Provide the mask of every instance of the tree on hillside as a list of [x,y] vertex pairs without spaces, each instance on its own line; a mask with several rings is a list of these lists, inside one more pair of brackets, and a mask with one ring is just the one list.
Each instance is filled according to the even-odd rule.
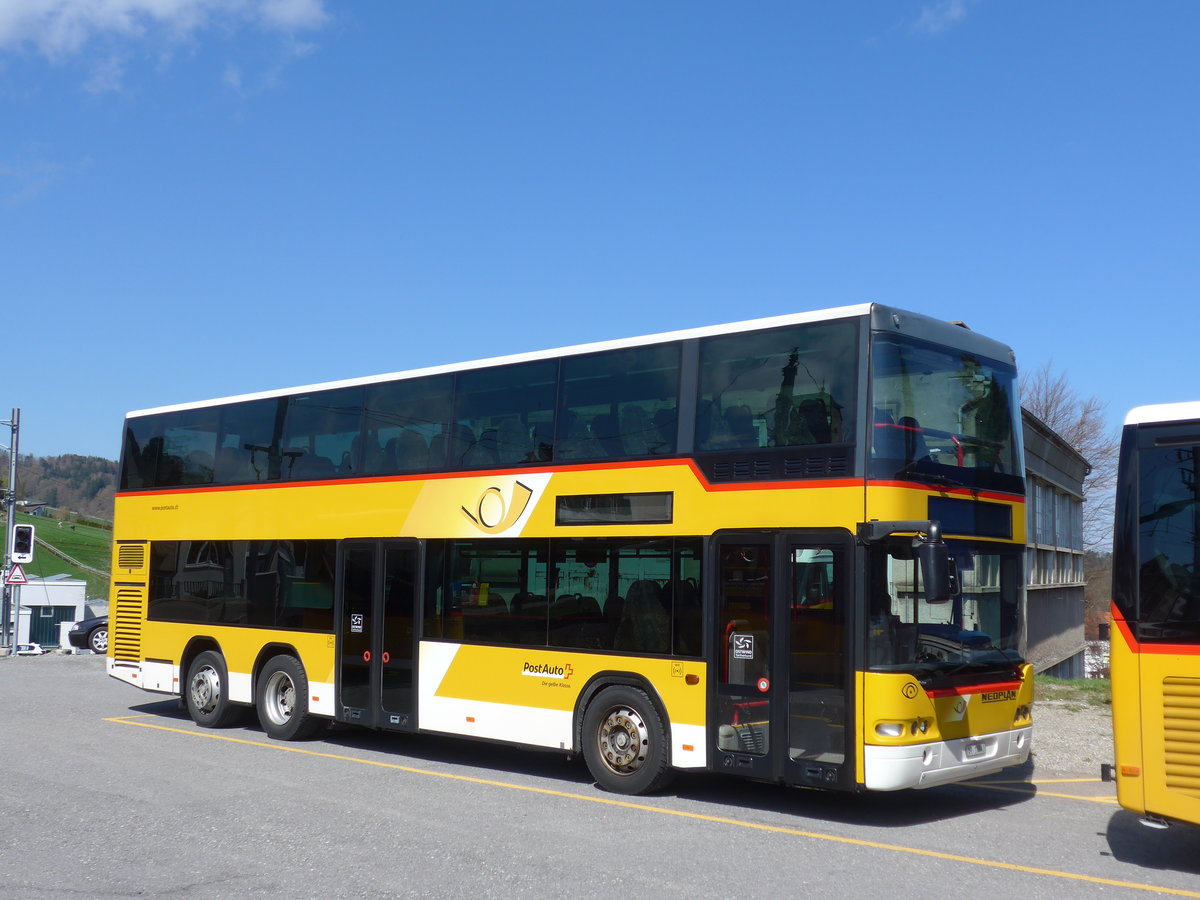
[[[17,492],[19,500],[42,503],[103,519],[111,519],[114,494],[117,482],[117,463],[101,458],[69,454],[55,457],[19,456],[17,471]],[[0,480],[7,482],[8,455],[0,452]]]
[[1064,373],[1056,373],[1049,362],[1036,369],[1022,375],[1020,385],[1022,406],[1058,434],[1088,461],[1090,470],[1083,483],[1083,525],[1085,549],[1091,553],[1105,553],[1110,549],[1113,514],[1113,491],[1115,487],[1119,448],[1119,434],[1109,429],[1104,418],[1106,403],[1095,397],[1081,398]]

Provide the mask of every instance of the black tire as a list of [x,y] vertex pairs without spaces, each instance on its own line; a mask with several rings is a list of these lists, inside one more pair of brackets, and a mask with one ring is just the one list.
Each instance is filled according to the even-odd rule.
[[205,728],[225,728],[237,723],[245,711],[229,701],[229,680],[225,660],[219,652],[208,650],[200,653],[192,661],[188,669],[187,681],[184,687],[184,696],[189,714],[195,723]]
[[88,647],[95,653],[99,655],[106,655],[108,646],[108,627],[106,625],[95,628],[88,634],[87,641]]
[[304,668],[294,656],[278,655],[269,660],[260,672],[257,680],[255,696],[257,715],[264,732],[273,739],[287,741],[308,739],[318,734],[328,726],[328,720],[311,715],[308,711],[308,684]]
[[646,794],[662,789],[672,780],[674,773],[669,764],[669,748],[666,730],[660,717],[646,693],[639,689],[622,685],[615,685],[603,689],[589,704],[584,714],[582,736],[584,757],[590,772],[603,790],[623,794]]

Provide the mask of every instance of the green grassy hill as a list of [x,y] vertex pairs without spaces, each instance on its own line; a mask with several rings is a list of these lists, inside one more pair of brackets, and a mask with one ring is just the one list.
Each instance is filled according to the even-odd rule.
[[[52,519],[28,515],[18,512],[16,518],[17,524],[31,524],[35,526],[37,542],[33,562],[22,566],[28,577],[41,578],[59,574],[66,574],[87,581],[87,599],[89,603],[106,602],[108,598],[108,573],[111,567],[112,530],[76,523],[59,523]],[[46,544],[83,566],[74,565],[47,548]],[[6,522],[0,540],[6,540],[10,530]],[[87,569],[98,570],[102,575]]]

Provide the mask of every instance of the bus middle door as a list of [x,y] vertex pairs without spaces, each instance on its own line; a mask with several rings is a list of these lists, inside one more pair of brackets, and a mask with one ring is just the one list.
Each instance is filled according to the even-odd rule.
[[336,720],[365,726],[407,731],[415,730],[414,660],[415,656],[415,615],[418,592],[418,545],[416,541],[391,540],[357,540],[343,542],[339,552]]

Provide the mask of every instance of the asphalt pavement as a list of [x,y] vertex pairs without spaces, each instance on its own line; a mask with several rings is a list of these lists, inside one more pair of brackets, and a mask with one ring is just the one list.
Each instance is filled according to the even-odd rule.
[[1179,896],[1200,898],[1200,829],[1150,831],[1115,805],[1111,787],[1090,776],[1045,778],[1028,768],[985,783],[883,795],[853,796],[804,791],[704,774],[682,776],[667,792],[646,798],[605,794],[592,783],[582,762],[565,756],[426,735],[402,736],[339,728],[310,743],[273,743],[252,723],[218,731],[197,728],[173,701],[106,678],[99,656],[0,658],[0,899],[61,897],[520,898],[846,897],[1017,896],[1024,898]]

